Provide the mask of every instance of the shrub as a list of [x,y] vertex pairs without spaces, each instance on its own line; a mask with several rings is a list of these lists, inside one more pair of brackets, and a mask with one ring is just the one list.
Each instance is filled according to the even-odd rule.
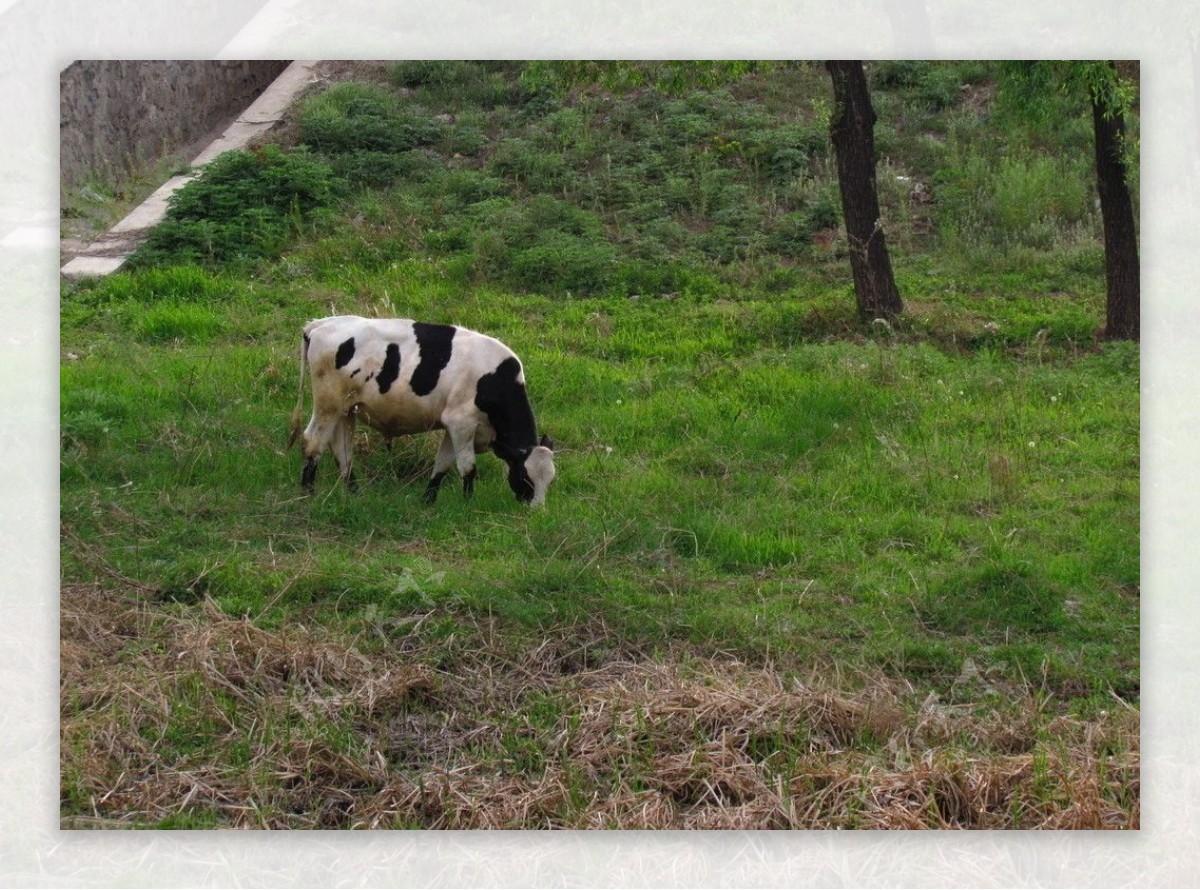
[[810,252],[812,245],[811,238],[815,230],[812,224],[810,214],[803,212],[792,212],[780,216],[773,223],[767,239],[767,246],[772,252],[789,257],[800,257]]
[[809,224],[814,231],[829,228],[834,228],[840,225],[841,219],[840,199],[833,196],[829,191],[820,197],[808,208],[807,213]]
[[488,146],[488,138],[485,132],[477,125],[459,121],[448,128],[440,144],[442,151],[448,155],[477,156]]
[[1087,180],[1077,174],[1068,161],[1036,156],[1005,156],[996,170],[992,186],[999,223],[1010,231],[1017,231],[1049,218],[1069,222],[1079,221],[1087,212]]
[[942,235],[951,243],[963,247],[999,246],[1003,247],[1026,246],[1044,249],[1055,245],[1063,233],[1090,216],[1090,179],[1086,171],[1087,158],[1054,158],[1028,151],[1009,154],[997,159],[976,152],[967,156],[957,149],[945,167],[938,171],[935,181]]
[[435,143],[443,136],[444,125],[435,119],[406,112],[402,109],[397,97],[382,88],[353,83],[344,83],[336,85],[306,101],[299,115],[301,141],[315,150],[328,153],[359,151],[400,152]]
[[613,269],[609,290],[614,293],[629,295],[640,294],[659,295],[681,291],[687,280],[687,274],[681,265],[664,257],[655,261],[637,258],[617,261]]
[[828,136],[823,125],[807,125],[789,124],[750,130],[741,137],[742,153],[746,160],[762,179],[768,182],[781,183],[787,182],[804,172],[813,159],[823,157],[828,154]]
[[588,137],[588,130],[585,118],[577,108],[565,107],[547,114],[542,120],[536,135],[537,144],[546,149],[561,152],[577,151],[586,144]]
[[464,169],[446,172],[438,178],[435,184],[440,194],[464,206],[475,204],[504,196],[508,190],[508,184],[502,179],[474,170]]
[[459,86],[471,77],[470,62],[454,60],[413,60],[397,62],[391,70],[391,82],[403,87],[412,88],[431,86]]
[[979,66],[967,66],[962,69],[957,65],[938,62],[906,60],[872,62],[869,68],[869,75],[874,87],[884,89],[903,90],[911,103],[928,111],[938,111],[955,104],[960,97],[960,85],[970,79],[976,79],[982,76]]
[[132,268],[145,265],[176,263],[212,264],[268,256],[278,252],[295,231],[296,225],[333,201],[338,183],[330,166],[302,150],[286,152],[271,145],[252,151],[226,151],[205,168],[197,178],[170,197],[167,215],[129,262]]
[[402,181],[422,182],[429,179],[442,169],[442,162],[437,156],[425,150],[418,149],[397,153],[365,150],[340,153],[332,158],[332,168],[336,176],[352,184],[369,188],[383,188]]
[[391,82],[397,86],[422,91],[425,97],[436,102],[453,101],[456,107],[467,105],[489,108],[512,103],[520,99],[520,87],[507,78],[509,63],[494,63],[458,60],[416,60],[396,63],[391,72]]
[[597,294],[608,289],[616,255],[614,248],[606,243],[598,243],[559,233],[538,244],[515,252],[511,255],[509,278],[514,285],[538,292],[553,294]]
[[509,138],[499,143],[491,162],[491,169],[499,175],[515,180],[532,192],[561,192],[573,183],[577,176],[563,155],[544,152],[531,142],[521,138]]

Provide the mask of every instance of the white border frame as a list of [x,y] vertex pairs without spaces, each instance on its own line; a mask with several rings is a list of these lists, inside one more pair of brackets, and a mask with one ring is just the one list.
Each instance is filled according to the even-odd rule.
[[[1183,4],[1130,4],[1109,0],[963,0],[847,0],[839,4],[809,0],[598,0],[573,6],[554,0],[450,0],[380,4],[363,0],[215,0],[210,17],[157,0],[0,1],[0,238],[0,454],[5,470],[0,509],[0,591],[5,606],[0,641],[0,882],[9,886],[486,886],[493,887],[1022,886],[1189,886],[1200,872],[1194,837],[1197,832],[1197,635],[1200,600],[1187,582],[1198,576],[1196,452],[1200,422],[1196,238],[1200,147],[1200,13]],[[1143,739],[1142,830],[1137,833],[667,833],[421,833],[65,832],[58,830],[57,631],[58,406],[57,73],[73,58],[825,58],[1126,58],[1141,59],[1143,339]],[[932,33],[896,42],[891,25],[923,4]]]

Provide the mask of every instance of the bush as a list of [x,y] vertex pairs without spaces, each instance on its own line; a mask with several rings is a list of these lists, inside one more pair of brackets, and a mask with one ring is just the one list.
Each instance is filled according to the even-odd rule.
[[418,149],[399,153],[359,150],[333,155],[332,168],[336,176],[351,184],[368,188],[383,188],[402,181],[423,182],[436,175],[443,167],[438,157],[425,150]]
[[434,119],[406,112],[401,108],[398,98],[384,89],[355,83],[345,83],[336,85],[306,101],[299,115],[301,141],[315,150],[328,153],[337,153],[359,151],[402,152],[437,142],[444,135],[444,124]]
[[1090,181],[1086,170],[1087,158],[1053,158],[1027,151],[994,159],[982,154],[953,158],[949,164],[938,172],[935,182],[943,236],[962,247],[999,246],[1003,247],[1024,246],[1046,249],[1057,244],[1061,235],[1090,216]]
[[629,295],[639,294],[659,295],[681,291],[689,278],[680,264],[664,258],[657,261],[642,259],[629,259],[616,262],[608,290],[614,293]]
[[806,211],[809,225],[813,231],[840,226],[841,221],[841,212],[840,197],[834,188],[828,188],[817,195]]
[[436,102],[453,101],[455,106],[472,105],[488,109],[518,101],[520,97],[519,86],[507,78],[509,63],[494,63],[458,60],[416,60],[396,63],[391,72],[391,83],[404,88],[422,91],[425,97]]
[[471,123],[459,122],[450,126],[440,144],[442,150],[446,155],[477,156],[488,146],[488,138],[485,132],[479,127]]
[[773,127],[752,129],[741,137],[742,153],[748,163],[765,182],[784,183],[803,173],[814,159],[828,155],[828,135],[823,126],[815,125],[783,125]]
[[960,99],[960,87],[966,80],[982,76],[977,66],[967,68],[960,72],[959,66],[942,62],[903,60],[872,62],[869,67],[869,76],[876,89],[905,90],[909,102],[928,111],[938,111],[954,105]]
[[165,220],[154,229],[145,244],[131,257],[130,267],[178,263],[211,264],[265,257],[277,253],[293,234],[298,224],[334,200],[338,181],[329,165],[302,150],[285,152],[273,145],[252,151],[226,151],[205,168],[197,178],[172,195]]
[[84,409],[77,411],[64,410],[61,418],[60,433],[64,446],[89,447],[98,445],[109,438],[110,419],[92,410]]
[[558,233],[531,247],[515,251],[511,257],[508,277],[512,284],[540,293],[573,295],[601,293],[608,290],[616,256],[615,250],[610,244],[594,242],[562,233]]
[[811,239],[815,230],[812,225],[810,215],[803,212],[791,212],[778,217],[774,222],[767,240],[767,246],[773,252],[784,256],[796,258],[803,256],[811,251],[812,243]]
[[618,255],[616,248],[608,241],[599,218],[568,203],[545,195],[538,195],[519,203],[503,197],[485,199],[467,208],[461,217],[463,230],[444,246],[452,249],[466,244],[468,231],[475,233],[469,239],[476,258],[475,267],[478,274],[499,279],[519,288],[546,293],[594,294],[609,290],[611,273]]
[[1070,223],[1078,221],[1086,214],[1088,193],[1085,179],[1081,177],[1068,161],[1041,156],[1006,156],[995,171],[992,187],[999,223],[1010,231],[1019,231],[1045,219],[1054,219]]
[[573,184],[577,176],[563,155],[545,152],[529,141],[518,138],[509,138],[499,143],[491,162],[491,169],[499,175],[514,180],[532,192],[561,192]]
[[459,86],[471,79],[472,73],[469,62],[454,60],[413,60],[397,62],[391,70],[391,81],[397,85],[408,88],[426,87],[428,86],[447,87]]
[[929,591],[921,614],[931,625],[945,632],[978,635],[985,634],[1004,639],[1009,632],[1033,634],[1060,630],[1064,623],[1063,594],[1049,580],[1028,566],[1015,564],[1009,559],[998,559],[967,569],[959,570]]
[[437,179],[435,184],[440,194],[464,206],[472,205],[504,196],[508,191],[508,184],[502,179],[474,170],[464,169],[446,172]]

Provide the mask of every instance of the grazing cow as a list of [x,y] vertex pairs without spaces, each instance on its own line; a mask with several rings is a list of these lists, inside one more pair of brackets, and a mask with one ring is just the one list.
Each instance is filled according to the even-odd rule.
[[435,501],[440,484],[452,466],[457,466],[466,496],[471,495],[476,471],[475,455],[490,449],[508,465],[508,483],[520,501],[540,506],[555,475],[552,440],[537,437],[535,419],[527,397],[522,366],[515,354],[497,339],[460,327],[416,322],[405,319],[371,319],[355,316],[336,316],[310,321],[304,328],[301,347],[299,396],[292,420],[292,443],[300,435],[306,362],[311,370],[314,403],[312,416],[303,434],[303,488],[313,489],[319,456],[327,446],[337,459],[342,478],[352,487],[352,440],[356,417],[390,438],[439,429],[445,432],[425,494],[426,501]]

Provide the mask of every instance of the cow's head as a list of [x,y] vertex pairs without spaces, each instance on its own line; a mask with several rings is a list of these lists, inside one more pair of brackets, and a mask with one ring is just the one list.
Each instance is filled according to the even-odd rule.
[[554,442],[547,436],[543,436],[539,444],[531,448],[521,448],[513,449],[498,445],[494,446],[495,453],[507,462],[509,469],[508,480],[510,486],[519,500],[532,506],[538,506],[544,503],[547,491],[556,474],[554,462]]

